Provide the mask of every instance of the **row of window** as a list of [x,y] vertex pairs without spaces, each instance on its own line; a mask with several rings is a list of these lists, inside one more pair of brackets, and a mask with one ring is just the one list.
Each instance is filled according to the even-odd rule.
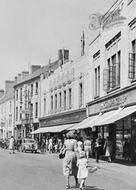
[[[113,55],[109,58],[107,60],[107,69],[104,69],[103,72],[103,89],[108,92],[111,90],[116,89],[118,87],[120,87],[120,73],[121,55],[121,51],[118,51],[117,53]],[[131,53],[129,53],[129,79],[136,80],[136,39],[131,42]],[[94,73],[95,71],[95,82],[94,97],[96,97],[100,96],[100,66],[98,66],[97,68],[96,66]]]
[[[67,91],[65,88],[64,90],[57,93],[54,93],[54,94],[50,96],[50,111],[53,112],[58,112],[62,110],[64,110],[71,109],[72,107],[72,88],[68,88]],[[83,104],[83,84],[81,83],[79,83],[79,106],[80,108]],[[47,109],[46,111],[47,101],[45,96],[44,99],[44,114],[45,116]]]
[[[19,119],[22,120],[22,106],[20,106],[20,113],[17,106],[16,108],[16,121]],[[28,119],[30,115],[30,118],[33,118],[33,106],[32,102],[29,106],[30,113],[28,114],[27,115],[27,119]],[[35,105],[35,118],[39,117],[38,116],[38,102],[36,102]],[[19,118],[18,119],[18,114],[19,114]],[[26,120],[26,117],[25,118]]]
[[[31,86],[30,93],[28,90],[29,95],[28,93],[28,97],[30,95],[32,98],[34,94],[34,84],[31,84]],[[35,85],[35,95],[39,94],[38,93],[38,82],[36,82]],[[20,88],[20,100],[22,102],[23,95],[22,90],[22,88]],[[16,100],[18,100],[19,98],[19,91],[17,88],[16,93]],[[26,91],[25,92],[26,94]],[[25,96],[26,96],[26,95],[25,94]]]

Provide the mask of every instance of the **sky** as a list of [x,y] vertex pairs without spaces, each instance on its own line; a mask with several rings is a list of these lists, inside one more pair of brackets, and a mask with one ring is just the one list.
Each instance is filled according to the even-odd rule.
[[111,6],[116,0],[0,0],[0,89],[4,88],[4,84],[5,80],[14,80],[14,78],[17,74],[22,72],[28,70],[30,65],[44,65],[48,64],[49,57],[53,61],[57,59],[58,53],[58,49],[65,48],[69,49],[70,53],[70,59],[74,60],[80,56],[81,48],[81,38],[82,32],[84,29],[85,36],[86,50],[88,45],[95,36],[96,32],[90,31],[88,26],[89,24],[89,15],[98,12],[104,14]]

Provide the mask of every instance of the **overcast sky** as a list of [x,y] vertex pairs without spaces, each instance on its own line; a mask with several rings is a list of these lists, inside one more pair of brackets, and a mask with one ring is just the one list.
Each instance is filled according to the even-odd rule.
[[16,75],[20,72],[24,70],[28,70],[29,64],[47,65],[50,56],[53,62],[57,57],[58,49],[63,47],[70,49],[70,58],[74,59],[80,56],[80,43],[81,35],[83,30],[85,31],[86,47],[87,47],[91,40],[94,33],[90,31],[88,27],[89,23],[89,15],[96,12],[105,13],[116,0],[0,0],[0,88],[4,88],[4,80],[13,80]]

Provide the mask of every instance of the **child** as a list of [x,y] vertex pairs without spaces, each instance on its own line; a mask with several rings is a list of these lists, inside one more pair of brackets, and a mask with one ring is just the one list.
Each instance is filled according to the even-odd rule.
[[88,165],[86,155],[84,151],[82,151],[79,153],[79,157],[77,161],[77,165],[78,169],[77,178],[81,180],[80,185],[80,190],[84,190],[83,189],[85,186],[85,181],[88,176],[88,167],[87,169]]

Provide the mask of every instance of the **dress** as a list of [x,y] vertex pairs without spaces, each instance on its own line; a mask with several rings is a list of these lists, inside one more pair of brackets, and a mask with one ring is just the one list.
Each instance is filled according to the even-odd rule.
[[105,156],[107,157],[111,156],[112,152],[112,144],[110,140],[108,140],[105,142],[105,146],[103,146],[107,149],[106,150]]
[[78,152],[82,151],[83,149],[83,145],[82,141],[78,141],[77,144],[78,145],[77,148]]
[[84,143],[84,148],[85,152],[91,152],[91,141],[89,140],[85,140]]
[[11,138],[9,142],[9,150],[14,150],[14,138]]
[[64,146],[66,150],[66,153],[64,158],[63,161],[63,174],[66,176],[72,175],[73,176],[77,176],[77,169],[78,171],[77,164],[77,152],[76,154],[77,141],[74,139],[67,139],[66,141],[65,139]]
[[78,169],[77,178],[82,179],[89,177],[88,176],[88,172],[87,163],[87,159],[85,158],[80,158],[82,159],[78,159],[77,163]]
[[53,146],[53,140],[51,139],[49,139],[49,143],[48,147],[49,151],[52,150]]

